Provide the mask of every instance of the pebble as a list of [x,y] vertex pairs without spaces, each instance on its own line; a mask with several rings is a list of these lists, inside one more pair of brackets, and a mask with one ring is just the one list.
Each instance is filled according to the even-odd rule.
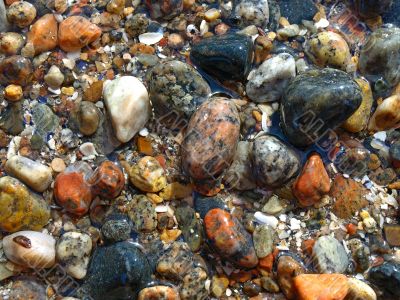
[[[132,137],[144,127],[148,120],[151,112],[149,96],[145,86],[136,77],[130,76],[124,76],[104,83],[104,88],[103,92],[105,104],[109,115],[117,138],[120,142],[125,143],[132,139]],[[135,115],[135,119],[131,117]]]
[[132,299],[132,297],[136,297],[139,292],[150,280],[151,271],[145,255],[134,244],[127,242],[121,242],[103,247],[97,247],[93,254],[86,278],[81,291],[96,300],[107,299]]
[[273,293],[278,293],[280,290],[279,286],[272,278],[267,276],[263,276],[262,278],[261,276],[261,286],[267,291]]
[[210,99],[202,104],[196,112],[192,115],[187,128],[182,145],[182,163],[184,171],[197,183],[203,184],[207,187],[202,188],[198,191],[206,195],[210,193],[211,188],[206,185],[210,184],[206,181],[211,181],[210,185],[215,184],[215,180],[219,177],[232,161],[239,138],[240,122],[239,115],[234,103],[226,98],[220,97],[216,97]]
[[76,117],[78,125],[79,130],[83,135],[87,136],[91,136],[96,132],[99,127],[100,123],[100,113],[99,109],[94,103],[87,101],[82,101],[79,105],[78,111],[76,113]]
[[7,12],[7,17],[9,22],[12,23],[21,28],[27,27],[32,23],[36,16],[36,9],[34,5],[26,1],[18,1],[13,3],[8,7]]
[[7,18],[6,13],[6,9],[4,1],[0,1],[0,32],[5,32],[8,30],[9,30],[10,25]]
[[249,80],[246,86],[246,92],[249,98],[255,102],[258,103],[272,102],[280,100],[283,92],[287,86],[290,80],[296,76],[296,67],[294,58],[290,54],[282,53],[265,61],[256,69],[250,72],[248,79]]
[[297,260],[292,257],[288,255],[283,255],[278,258],[277,265],[277,280],[280,288],[284,295],[289,299],[296,299],[296,293],[294,283],[294,278],[302,274],[306,271],[304,267]]
[[125,6],[125,2],[122,0],[112,0],[107,4],[106,8],[109,13],[116,14],[121,14],[123,11]]
[[248,281],[243,284],[243,290],[244,294],[250,297],[254,297],[258,295],[261,291],[261,287],[253,282],[249,281]]
[[52,267],[55,263],[55,240],[51,235],[33,231],[18,231],[3,238],[3,247],[6,257],[12,262],[22,266],[35,269],[48,268]]
[[375,292],[369,285],[362,281],[355,278],[348,278],[348,282],[349,290],[345,300],[357,299],[370,300],[376,300],[377,296]]
[[51,88],[55,90],[60,88],[62,85],[64,81],[65,77],[58,67],[56,65],[52,65],[49,70],[47,74],[44,77],[44,79],[47,85]]
[[400,29],[396,27],[383,27],[376,30],[369,36],[367,41],[363,46],[360,53],[359,62],[359,69],[361,73],[373,82],[382,77],[390,87],[396,86],[400,81],[400,74],[398,70],[400,62]]
[[156,285],[158,286],[154,286],[146,288],[140,291],[138,298],[138,300],[158,299],[171,300],[180,300],[179,294],[176,289],[173,288],[168,286]]
[[15,280],[12,284],[8,298],[10,300],[34,299],[37,300],[47,300],[46,286],[40,281],[33,277],[21,276]]
[[53,171],[57,173],[60,173],[64,171],[66,167],[65,162],[60,158],[54,158],[51,163],[51,165],[50,165]]
[[229,284],[229,280],[227,277],[223,276],[216,276],[216,275],[212,277],[211,285],[210,290],[211,288],[211,294],[216,297],[219,298],[224,295]]
[[400,143],[398,142],[394,142],[390,147],[389,152],[391,163],[393,167],[398,168],[400,167]]
[[274,244],[274,232],[272,228],[267,225],[261,225],[257,227],[253,233],[253,242],[257,257],[261,258],[265,257],[271,253],[272,253]]
[[130,239],[130,235],[132,228],[132,223],[128,217],[120,214],[115,214],[117,215],[112,215],[106,220],[101,228],[101,232],[106,242],[113,243]]
[[282,186],[298,173],[300,166],[300,160],[297,154],[294,150],[274,136],[266,135],[256,139],[253,144],[252,154],[251,154],[254,177],[258,185],[264,187],[272,187],[276,188]]
[[32,26],[30,30],[27,35],[27,44],[31,44],[33,46],[35,55],[41,54],[41,53],[52,50],[56,48],[58,44],[58,24],[53,14],[46,14],[37,20]]
[[284,212],[285,209],[289,206],[289,202],[288,201],[284,199],[280,199],[277,195],[273,195],[265,204],[262,208],[262,212],[271,215],[275,216],[279,215]]
[[350,132],[355,133],[359,132],[363,130],[367,127],[372,107],[374,101],[372,91],[370,85],[368,81],[364,79],[359,78],[355,80],[360,87],[362,92],[362,101],[360,107],[343,123],[342,127],[346,129],[346,130]]
[[300,29],[298,25],[296,24],[291,24],[277,30],[278,39],[279,38],[285,40],[289,38],[292,38],[296,36],[300,33]]
[[74,231],[63,233],[57,243],[56,249],[57,261],[61,262],[65,266],[65,270],[68,274],[74,278],[79,279],[84,278],[86,274],[92,248],[92,240],[88,234],[78,232]]
[[155,210],[155,206],[146,196],[142,195],[136,195],[131,201],[128,205],[128,214],[134,225],[134,229],[138,232],[151,232],[156,229],[157,225],[157,214]]
[[389,10],[390,10],[393,1],[389,0],[370,0],[366,2],[365,2],[361,0],[358,0],[354,1],[355,10],[362,18],[366,18],[367,19],[377,17],[383,14]]
[[198,299],[203,300],[208,298],[208,292],[205,287],[205,284],[208,278],[206,272],[203,268],[197,267],[186,274],[182,281],[183,282],[182,287],[180,292],[180,296],[182,300],[189,300],[197,298]]
[[293,193],[299,201],[301,206],[304,207],[310,206],[316,204],[320,202],[323,196],[328,194],[330,190],[330,179],[323,162],[321,158],[318,154],[315,153],[310,156],[305,164],[301,173],[293,185]]
[[21,230],[40,230],[46,225],[50,217],[50,210],[46,202],[38,195],[30,192],[26,186],[18,180],[8,176],[4,176],[0,178],[0,227],[2,231],[15,232]]
[[66,52],[72,52],[77,51],[97,40],[100,36],[102,32],[100,28],[96,25],[92,23],[87,19],[81,16],[70,16],[61,22],[59,26],[58,35],[59,44],[60,48]]
[[283,130],[291,143],[299,147],[305,147],[315,142],[334,129],[339,126],[353,114],[357,110],[361,103],[362,99],[361,89],[355,81],[349,75],[342,71],[328,68],[320,70],[313,70],[302,73],[291,80],[282,98],[281,109],[281,117]]
[[399,247],[400,245],[400,225],[392,225],[386,224],[385,226],[384,224],[384,229],[385,237],[389,245],[392,246]]
[[48,188],[52,181],[52,172],[50,168],[38,162],[22,156],[16,155],[7,160],[5,165],[5,169],[8,174],[20,180],[34,190],[38,192],[43,192]]
[[4,96],[8,101],[12,102],[16,102],[20,100],[23,96],[22,86],[11,84],[6,87],[4,91]]
[[377,108],[369,121],[368,130],[373,131],[381,131],[388,130],[394,128],[399,124],[400,120],[400,115],[399,111],[400,103],[400,95],[394,95],[385,99]]
[[244,35],[234,34],[226,34],[219,36],[213,36],[202,40],[193,46],[190,54],[190,58],[192,62],[206,72],[221,80],[241,80],[246,78],[250,70],[253,53],[253,43],[250,37]]
[[129,177],[132,184],[139,189],[146,192],[158,192],[164,188],[167,184],[164,170],[161,166],[157,159],[150,156],[146,156],[141,158],[138,162],[131,167],[129,173]]
[[182,279],[189,270],[193,269],[193,253],[191,253],[187,244],[180,242],[174,242],[160,258],[157,263],[156,269],[159,274],[167,279],[178,280]]
[[25,43],[23,36],[23,35],[20,34],[15,32],[1,32],[0,35],[0,53],[7,55],[14,55],[19,54],[20,51]]
[[196,218],[195,210],[188,205],[184,202],[176,208],[175,215],[185,241],[189,246],[191,251],[195,252],[199,251],[204,242],[204,236],[202,224],[201,224],[199,219]]
[[256,1],[258,0],[242,0],[237,2],[234,8],[233,15],[231,15],[232,22],[233,22],[241,28],[243,28],[250,25],[254,25],[258,27],[264,28],[268,25],[269,19],[269,6],[267,0]]
[[187,197],[190,197],[193,191],[193,186],[190,184],[185,185],[178,182],[173,182],[169,184],[168,184],[163,188],[159,194],[159,195],[162,199],[167,201],[174,200],[179,200],[183,199]]
[[235,265],[246,268],[252,268],[257,265],[258,261],[251,237],[247,231],[245,230],[240,222],[227,211],[217,208],[216,208],[209,211],[204,218],[205,229],[206,235],[215,249],[221,256],[221,257],[230,261]]
[[379,287],[384,293],[382,296],[385,299],[398,299],[400,296],[400,291],[397,287],[399,286],[400,282],[400,264],[393,263],[389,262],[386,262],[381,265],[377,266],[371,268],[369,272],[369,281],[373,284]]
[[146,32],[149,25],[149,20],[146,16],[146,15],[138,13],[134,15],[125,22],[125,30],[127,34],[134,38]]
[[160,118],[159,120],[169,125],[176,126],[184,126],[187,122],[180,119],[188,120],[197,109],[208,97],[211,92],[209,85],[193,67],[181,61],[172,60],[157,64],[147,73],[146,78],[149,89],[150,99],[154,107],[156,115]]
[[329,66],[341,69],[345,71],[351,61],[351,56],[349,47],[345,39],[340,35],[332,31],[325,31],[317,34],[307,41],[305,49],[306,53],[311,60],[317,65],[321,67]]
[[0,63],[0,83],[4,85],[11,84],[25,86],[31,81],[32,69],[32,65],[29,59],[23,57],[19,55],[14,55],[3,59]]
[[312,300],[316,299],[337,300],[344,300],[349,290],[349,285],[346,276],[341,274],[303,274],[294,278],[294,282],[298,296],[297,300]]
[[123,173],[121,169],[114,163],[110,161],[106,160],[101,163],[97,168],[90,179],[88,181],[92,186],[92,191],[94,195],[98,195],[103,198],[108,199],[113,199],[117,197],[121,192],[125,185],[125,178]]
[[316,242],[313,248],[313,252],[316,265],[318,269],[321,273],[343,273],[347,268],[349,261],[347,254],[344,248],[340,242],[336,239],[330,236],[321,236]]

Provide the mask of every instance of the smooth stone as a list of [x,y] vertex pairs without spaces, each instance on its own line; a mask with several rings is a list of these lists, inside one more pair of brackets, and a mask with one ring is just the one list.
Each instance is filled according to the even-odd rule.
[[91,136],[96,132],[99,127],[100,123],[100,112],[98,107],[94,103],[87,101],[81,101],[79,106],[74,116],[76,118],[77,126],[79,130],[83,135],[87,136]]
[[357,14],[364,18],[372,18],[380,16],[391,9],[392,4],[397,1],[389,0],[355,0],[354,2],[355,10]]
[[400,140],[399,142],[395,142],[392,144],[391,145],[389,151],[389,156],[392,166],[396,168],[400,168]]
[[266,202],[266,203],[262,208],[262,212],[267,214],[270,215],[276,216],[283,212],[289,205],[289,201],[288,201],[284,199],[280,199],[278,196],[274,195]]
[[58,24],[53,14],[46,14],[36,21],[32,26],[30,30],[27,35],[27,44],[32,44],[34,49],[35,55],[41,54],[41,53],[52,50],[57,47],[58,43]]
[[14,84],[24,86],[28,85],[30,83],[32,74],[33,72],[32,68],[32,64],[30,60],[22,56],[18,55],[14,55],[3,59],[0,63],[0,84],[6,85],[10,84]]
[[128,208],[128,214],[134,225],[134,229],[138,232],[151,232],[156,229],[157,225],[157,214],[155,210],[155,205],[144,195],[135,195],[128,205],[127,210]]
[[202,40],[193,46],[190,55],[191,60],[194,64],[213,76],[222,81],[231,79],[234,80],[242,80],[246,78],[251,68],[253,52],[253,43],[250,37],[244,35],[232,34],[227,34],[220,36],[213,36]]
[[8,30],[9,30],[10,25],[7,18],[6,13],[6,8],[4,2],[4,0],[0,0],[0,32],[5,32]]
[[189,300],[196,299],[203,300],[208,299],[208,291],[206,288],[206,283],[208,279],[207,273],[204,269],[200,267],[196,267],[185,275],[182,280],[182,286],[180,292],[180,298],[183,300]]
[[262,1],[254,0],[242,0],[237,2],[233,10],[233,14],[230,17],[232,23],[241,28],[252,25],[265,29],[268,25],[270,14],[269,9],[269,5],[268,0],[260,0]]
[[206,235],[212,245],[222,258],[227,260],[240,267],[249,268],[255,267],[258,263],[258,259],[254,248],[252,239],[250,235],[239,221],[228,212],[218,208],[216,208],[209,211],[204,218],[204,222]]
[[21,133],[24,129],[25,128],[24,123],[24,110],[23,112],[21,101],[14,103],[8,105],[6,109],[0,114],[0,128],[9,134],[13,135],[17,135]]
[[275,233],[271,227],[267,225],[259,225],[255,230],[253,233],[253,242],[257,257],[259,258],[263,258],[272,253],[274,244],[274,235]]
[[93,174],[89,180],[89,184],[91,184],[93,193],[102,197],[106,199],[114,199],[120,194],[123,189],[125,185],[125,178],[121,168],[111,161],[105,160],[98,166]]
[[301,173],[293,185],[293,193],[299,201],[301,206],[304,207],[311,206],[315,204],[319,203],[323,196],[328,194],[330,190],[330,179],[323,162],[320,156],[314,153],[310,156],[305,164]]
[[184,202],[176,208],[175,215],[178,222],[179,228],[181,229],[185,242],[189,245],[191,252],[197,252],[203,244],[204,240],[203,228],[201,223],[199,219],[197,219],[196,214],[194,209]]
[[211,288],[211,294],[216,297],[219,298],[224,294],[229,284],[229,280],[227,277],[223,276],[215,276],[215,274],[212,278],[211,285],[210,290]]
[[180,300],[180,297],[178,292],[177,289],[167,286],[157,285],[159,286],[154,286],[146,288],[140,291],[140,292],[138,296],[138,300],[160,299],[167,300]]
[[38,192],[43,192],[48,188],[52,181],[52,172],[51,168],[42,164],[41,163],[22,156],[16,155],[7,160],[5,165],[5,169],[8,174],[20,180],[34,190]]
[[358,108],[362,101],[361,89],[351,76],[342,71],[328,68],[325,69],[308,71],[300,74],[293,79],[289,84],[282,98],[281,105],[281,118],[283,130],[291,143],[298,147],[306,147],[317,141],[339,126],[353,114]]
[[400,264],[393,263],[389,262],[385,262],[384,264],[377,266],[371,268],[369,272],[369,281],[380,289],[384,292],[383,298],[388,300],[392,300],[399,299],[400,295],[400,290],[397,288],[400,284]]
[[132,184],[139,189],[146,192],[158,192],[164,188],[167,184],[167,181],[164,170],[158,161],[158,160],[150,156],[146,156],[141,158],[138,162],[131,167],[129,171],[129,177]]
[[106,107],[112,123],[117,138],[120,142],[125,143],[132,139],[133,136],[143,128],[149,119],[151,110],[150,105],[149,96],[145,86],[136,77],[130,76],[123,76],[121,77],[104,83],[104,87],[103,94]]
[[0,177],[0,227],[2,231],[14,232],[22,230],[40,230],[48,223],[50,216],[50,210],[44,199],[37,194],[31,193],[25,185],[16,179],[8,176]]
[[294,58],[289,54],[285,53],[281,53],[265,61],[256,69],[250,72],[248,79],[249,80],[246,86],[246,92],[249,98],[255,102],[258,103],[272,102],[280,100],[283,92],[287,86],[290,80],[296,76],[296,66]]
[[347,268],[349,261],[347,254],[342,244],[336,239],[330,236],[321,236],[315,243],[313,250],[314,257],[318,270],[322,273],[343,273]]
[[36,16],[36,10],[35,6],[30,3],[26,1],[16,1],[9,6],[7,10],[7,18],[10,23],[14,24],[20,28],[23,28],[28,26],[32,23]]
[[44,76],[44,80],[48,86],[55,90],[60,88],[61,87],[63,83],[65,78],[63,74],[60,70],[56,65],[52,65],[49,70],[47,74]]
[[56,129],[59,125],[59,117],[54,113],[50,107],[45,104],[38,103],[33,107],[32,111],[32,115],[33,121],[35,125],[36,131],[35,129],[35,134],[39,135],[44,141],[47,141],[47,137],[48,133],[54,133]]
[[299,261],[288,255],[283,255],[278,258],[277,265],[277,281],[279,286],[286,298],[290,300],[292,299],[296,299],[296,292],[294,282],[294,278],[306,272],[305,268],[302,265]]
[[60,48],[66,52],[72,52],[77,51],[95,41],[101,36],[102,30],[96,25],[92,23],[87,19],[81,16],[70,16],[62,21],[59,26],[58,35],[59,44]]
[[116,137],[113,128],[112,123],[108,115],[101,112],[100,117],[99,125],[95,133],[90,136],[90,140],[95,146],[97,152],[106,155],[110,154],[117,148],[122,144]]
[[264,277],[261,277],[261,284],[262,288],[269,292],[274,293],[278,293],[280,289],[279,290],[279,285],[270,277],[266,276],[262,276]]
[[390,224],[385,224],[383,229],[385,234],[385,237],[389,245],[393,247],[400,247],[400,225],[395,224],[389,225]]
[[360,53],[359,62],[359,71],[368,79],[373,82],[382,77],[390,87],[393,87],[400,82],[400,72],[398,72],[400,65],[400,29],[396,27],[383,27],[372,32],[367,41],[363,46]]
[[256,188],[255,179],[254,181],[250,162],[250,153],[253,145],[251,142],[243,141],[239,141],[233,160],[232,164],[226,172],[224,179],[225,184],[226,188],[238,190],[250,190]]
[[346,41],[342,36],[337,33],[330,31],[324,31],[326,32],[321,32],[313,36],[307,41],[305,49],[306,53],[311,60],[317,65],[321,67],[331,66],[332,67],[341,69],[345,71],[347,66],[351,63],[351,56],[349,47]]
[[240,121],[238,112],[234,103],[226,98],[220,97],[216,97],[205,101],[192,116],[187,127],[182,145],[182,160],[183,170],[196,182],[215,181],[231,163],[239,140],[240,128]]
[[294,278],[294,282],[298,297],[295,299],[302,300],[313,300],[317,299],[332,300],[344,300],[349,290],[349,285],[346,276],[341,274],[303,274]]
[[368,126],[368,130],[373,131],[384,131],[395,128],[400,122],[400,95],[393,95],[383,101],[377,108],[370,119]]
[[57,261],[61,262],[64,266],[67,273],[74,278],[79,279],[84,278],[87,272],[87,268],[89,261],[92,248],[92,240],[89,234],[72,231],[63,234],[57,243],[56,249]]
[[287,18],[291,24],[301,24],[302,20],[312,20],[314,16],[318,11],[315,3],[311,0],[278,0],[281,16]]
[[151,280],[151,272],[145,254],[133,244],[128,242],[121,242],[103,247],[97,247],[90,262],[88,273],[82,288],[82,296],[86,294],[96,300],[106,299],[111,300],[126,300],[135,299],[140,290]]
[[359,132],[363,130],[367,127],[370,116],[371,111],[374,101],[372,91],[370,85],[368,81],[363,79],[354,79],[360,87],[362,92],[362,101],[360,107],[343,123],[342,127],[348,131],[354,133]]
[[253,143],[253,147],[251,156],[254,176],[258,185],[264,187],[272,187],[276,188],[282,186],[294,176],[296,175],[300,167],[300,158],[294,150],[274,136],[267,135],[257,138]]
[[229,211],[228,207],[220,198],[216,197],[205,197],[199,194],[195,193],[194,198],[194,205],[195,211],[199,214],[202,219],[204,219],[205,215],[211,210],[215,208],[218,208]]
[[25,43],[25,41],[22,35],[18,33],[14,32],[0,32],[0,53],[7,55],[17,55]]
[[10,84],[12,85],[8,85],[4,90],[4,96],[7,101],[12,102],[16,102],[20,100],[23,96],[22,86],[16,85]]
[[17,278],[13,281],[10,289],[10,293],[7,295],[7,299],[10,300],[35,299],[33,300],[44,300],[48,299],[46,289],[48,287],[36,278],[29,276],[22,276]]
[[[149,71],[146,76],[146,80],[148,84],[149,90],[150,98],[155,110],[156,115],[161,118],[159,120],[166,123],[173,123],[172,127],[181,125],[185,126],[187,122],[180,119],[188,120],[191,116],[204,101],[207,100],[211,90],[208,84],[196,70],[190,65],[180,61],[173,60],[164,62],[158,64]],[[179,124],[182,120],[183,124]]]
[[22,266],[34,269],[49,268],[55,264],[55,245],[56,241],[51,235],[33,231],[18,231],[3,238],[3,246],[4,252],[7,258],[14,263]]
[[377,300],[377,296],[375,292],[369,285],[362,281],[355,278],[348,278],[349,291],[347,295],[344,299],[345,300],[359,299],[368,300]]
[[128,217],[124,215],[119,214],[117,215],[111,215],[104,223],[101,229],[101,232],[105,240],[110,243],[115,243],[121,241],[127,240],[130,238],[130,234],[132,229],[132,223]]

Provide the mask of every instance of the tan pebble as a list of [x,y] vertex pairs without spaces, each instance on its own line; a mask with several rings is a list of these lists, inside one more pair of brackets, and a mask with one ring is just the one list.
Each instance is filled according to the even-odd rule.
[[215,8],[212,8],[206,11],[204,16],[206,21],[208,22],[212,22],[218,19],[221,15],[219,10]]
[[73,87],[63,87],[62,86],[61,91],[64,95],[71,96],[73,95],[75,90],[74,89]]
[[9,101],[14,102],[21,100],[23,93],[22,87],[18,85],[10,84],[12,85],[9,85],[5,88],[4,93],[5,98]]
[[172,183],[167,185],[159,194],[162,199],[167,200],[176,200],[183,199],[191,195],[192,191],[193,191],[193,187],[191,184],[187,185],[182,184],[178,182],[174,182]]
[[163,198],[162,198],[156,194],[152,193],[147,193],[146,196],[155,204],[159,204],[163,202]]
[[52,168],[54,172],[59,173],[63,172],[65,170],[66,166],[64,161],[60,158],[54,158],[51,163],[51,168]]
[[290,22],[284,17],[280,17],[279,21],[279,25],[281,25],[283,27],[289,26],[290,24]]
[[166,243],[171,243],[175,241],[181,234],[182,233],[181,230],[177,229],[173,229],[169,230],[165,228],[160,236],[161,240],[165,242]]
[[373,131],[379,131],[388,130],[393,128],[397,126],[400,122],[400,94],[397,94],[385,99],[377,108],[370,120],[368,127],[368,130]]
[[181,49],[184,45],[184,40],[182,36],[180,34],[176,33],[173,33],[168,36],[168,46],[175,49]]

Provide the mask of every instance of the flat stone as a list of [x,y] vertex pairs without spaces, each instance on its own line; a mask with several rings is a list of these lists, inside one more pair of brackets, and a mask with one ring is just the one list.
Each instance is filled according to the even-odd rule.
[[347,268],[349,261],[347,254],[344,248],[340,242],[334,238],[330,236],[321,236],[316,242],[313,248],[313,252],[315,261],[318,269],[321,273],[343,273]]

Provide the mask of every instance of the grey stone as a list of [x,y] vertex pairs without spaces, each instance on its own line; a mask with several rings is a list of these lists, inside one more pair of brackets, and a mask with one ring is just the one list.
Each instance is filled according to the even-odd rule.
[[261,225],[257,227],[256,228],[253,234],[253,241],[256,253],[259,258],[261,258],[265,257],[271,253],[272,253],[273,248],[274,236],[274,232],[272,228],[270,226],[266,225]]
[[0,32],[4,32],[10,29],[10,25],[8,22],[6,14],[6,10],[5,5],[3,0],[0,0]]
[[48,133],[54,133],[56,129],[59,125],[59,119],[53,112],[50,107],[44,104],[37,104],[32,110],[32,115],[33,121],[35,125],[35,134],[39,135],[42,139],[46,141]]
[[321,236],[316,242],[313,248],[314,260],[318,269],[322,273],[344,273],[347,268],[349,261],[347,254],[342,244],[336,239],[330,236]]

